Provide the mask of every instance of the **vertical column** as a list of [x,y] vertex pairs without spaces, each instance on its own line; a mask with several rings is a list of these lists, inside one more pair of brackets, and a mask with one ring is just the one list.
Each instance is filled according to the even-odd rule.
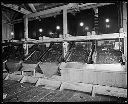
[[95,34],[99,34],[98,31],[98,8],[94,8],[95,15],[94,16],[94,31],[97,33]]
[[127,68],[127,5],[125,1],[123,4],[123,27],[124,31],[126,34],[126,36],[124,38],[124,55],[126,60],[124,61],[126,61],[125,66],[126,64],[126,70]]
[[127,5],[124,1],[123,6],[123,26],[124,32],[128,33],[127,32]]
[[65,7],[63,10],[63,36],[65,39],[67,32],[67,9]]
[[[63,11],[63,37],[65,40],[65,38],[67,34],[67,8],[64,8]],[[63,57],[64,59],[66,55],[68,50],[67,46],[68,46],[67,42],[63,42]]]
[[[28,38],[28,17],[25,16],[24,19],[24,37],[26,41]],[[23,44],[23,45],[25,56],[28,55],[28,44]]]

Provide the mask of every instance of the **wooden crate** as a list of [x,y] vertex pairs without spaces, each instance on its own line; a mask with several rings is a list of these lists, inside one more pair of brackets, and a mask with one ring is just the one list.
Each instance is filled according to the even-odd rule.
[[13,72],[12,73],[21,69],[22,67],[22,62],[16,61],[8,61],[5,63],[5,67],[9,72]]
[[53,75],[57,73],[58,69],[58,65],[57,64],[53,62],[53,63],[46,62],[44,63],[40,63],[39,66],[41,69],[41,70],[45,76],[49,78],[53,76]]
[[93,91],[92,96],[95,96],[95,94],[100,94],[114,96],[119,97],[123,97],[127,98],[127,89],[125,89],[113,87],[105,86],[95,85],[94,84],[93,89],[92,93]]
[[[105,67],[100,67],[100,64],[99,66],[99,70],[98,67],[92,66],[94,67],[90,66],[92,67],[84,67],[83,78],[83,83],[95,84],[104,85],[110,86],[117,87],[127,88],[127,72],[123,71],[112,71],[111,69],[111,72],[109,68],[109,70],[105,70]],[[104,68],[103,70],[101,69]],[[113,65],[109,65],[111,66]],[[110,67],[112,68],[114,67]]]
[[60,69],[62,70],[60,70],[62,79],[63,81],[78,82],[82,82],[83,80],[83,64],[75,62],[70,62],[66,63],[62,63],[62,65],[60,65]]

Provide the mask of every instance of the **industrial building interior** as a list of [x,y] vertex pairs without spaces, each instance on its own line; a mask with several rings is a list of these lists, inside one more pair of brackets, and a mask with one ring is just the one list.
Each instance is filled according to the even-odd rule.
[[107,3],[24,3],[20,4],[16,3],[8,3],[1,2],[2,20],[2,58],[3,72],[2,70],[3,78],[3,102],[105,102],[123,102],[127,103],[127,2],[123,2]]

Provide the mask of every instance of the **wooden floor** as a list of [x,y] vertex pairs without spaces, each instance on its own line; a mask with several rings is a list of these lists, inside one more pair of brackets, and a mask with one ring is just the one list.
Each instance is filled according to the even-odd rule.
[[91,96],[91,94],[83,92],[68,90],[59,91],[59,89],[55,90],[47,89],[43,88],[43,86],[38,86],[37,88],[34,84],[26,83],[20,83],[16,81],[8,80],[3,80],[3,93],[7,94],[6,98],[2,100],[4,101],[2,102],[89,102],[89,101],[93,102],[110,101],[108,102],[112,101],[121,102],[119,103],[124,102],[128,101],[127,100],[123,98],[119,98],[115,97],[101,95],[97,95],[94,97]]

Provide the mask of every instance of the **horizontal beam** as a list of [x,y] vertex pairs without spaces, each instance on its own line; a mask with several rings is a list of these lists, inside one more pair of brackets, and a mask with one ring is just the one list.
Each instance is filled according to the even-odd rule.
[[107,34],[97,35],[83,36],[78,36],[66,37],[65,39],[61,38],[52,38],[40,40],[30,39],[29,38],[26,42],[25,40],[19,41],[15,41],[12,43],[20,43],[35,44],[44,43],[57,42],[72,41],[80,41],[93,40],[97,40],[108,39],[112,39],[125,38],[127,34],[125,33],[115,33],[111,34]]
[[[43,15],[47,15],[52,13],[59,12],[65,8],[69,9],[73,7],[73,5],[74,7],[76,3],[70,3],[67,5],[65,5],[57,7],[50,9],[49,9],[42,11],[34,13],[28,14],[28,16],[27,14],[28,18],[35,17]],[[87,4],[88,4],[88,3],[87,2]],[[91,4],[92,4],[92,3],[91,2]]]
[[95,40],[110,39],[115,39],[122,38],[126,37],[126,33],[114,33],[112,34],[107,34],[97,35],[83,36],[78,36],[66,37],[65,39],[61,38],[52,38],[40,40],[32,40],[24,41],[24,42],[29,44],[34,43],[32,44],[43,43],[57,42],[72,41],[82,41],[91,40]]
[[63,38],[52,38],[48,39],[38,40],[28,40],[23,42],[26,43],[30,43],[28,44],[32,43],[35,44],[40,43],[44,43],[57,42],[63,42]]
[[68,13],[74,10],[74,8],[78,8],[77,7],[81,9],[81,10],[86,9],[88,9],[101,6],[113,4],[114,3],[89,3],[78,5],[75,4],[77,3],[69,3],[69,4],[57,7],[50,9],[49,9],[42,11],[34,13],[28,14],[28,16],[27,14],[28,18],[32,18],[33,16],[33,18],[39,16],[51,14],[57,12],[59,12],[65,8],[67,8],[68,12]]
[[31,12],[23,8],[21,8],[21,7],[14,4],[7,4],[1,3],[1,5],[2,5],[9,8],[19,12],[26,15],[31,13]]
[[76,36],[72,37],[68,37],[64,40],[67,41],[79,41],[92,40],[98,40],[107,39],[111,39],[124,38],[126,34],[124,33],[118,34],[120,33],[114,33],[112,34],[108,34],[96,35],[84,36],[80,36],[74,37]]
[[[80,10],[83,10],[83,9],[90,9],[90,8],[100,7],[100,6],[109,5],[113,3],[99,3],[98,5],[97,3],[88,3],[86,5],[84,4],[83,5],[79,5]],[[54,13],[46,14],[46,15],[40,15],[41,18],[53,17],[52,16],[55,16],[61,14],[60,11],[54,12]],[[14,22],[11,22],[15,24],[15,23],[20,23],[20,22],[23,22],[22,18],[21,20],[20,19],[19,20],[14,20]],[[70,9],[68,10],[68,13],[70,13],[74,11],[73,9]],[[34,18],[32,18],[31,17],[28,19],[30,21],[36,20]],[[39,13],[37,12],[35,13],[35,15],[36,15],[36,13]],[[91,5],[90,7],[89,5]],[[34,16],[35,18],[36,16]],[[71,5],[71,4],[70,4]],[[88,6],[87,5],[88,5]],[[84,6],[84,7],[83,6]],[[83,7],[83,8],[82,7]]]

